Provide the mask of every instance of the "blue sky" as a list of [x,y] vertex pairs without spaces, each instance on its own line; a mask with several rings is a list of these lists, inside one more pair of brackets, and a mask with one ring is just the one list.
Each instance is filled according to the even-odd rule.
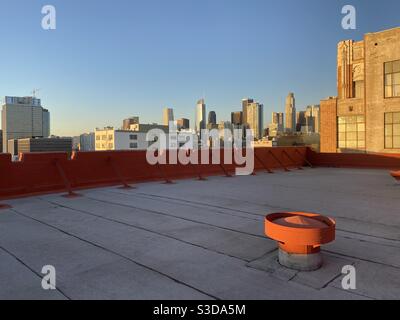
[[[299,109],[310,104],[318,104],[321,98],[336,94],[336,46],[338,41],[345,39],[361,40],[364,33],[400,26],[400,0],[363,1],[315,0],[100,0],[1,0],[0,5],[0,95],[26,96],[35,88],[40,88],[39,96],[45,106],[51,110],[52,134],[74,135],[108,125],[120,126],[123,118],[139,114],[142,122],[161,122],[163,106],[174,107],[176,117],[186,117],[192,120],[196,101],[204,95],[208,111],[216,110],[218,120],[229,120],[231,111],[239,110],[242,97],[253,97],[265,105],[265,124],[269,121],[271,111],[283,111],[285,97],[289,91],[295,92]],[[41,7],[49,3],[57,8],[57,31],[44,31],[41,27]],[[342,30],[341,25],[341,8],[346,4],[353,4],[357,10],[357,30]]]

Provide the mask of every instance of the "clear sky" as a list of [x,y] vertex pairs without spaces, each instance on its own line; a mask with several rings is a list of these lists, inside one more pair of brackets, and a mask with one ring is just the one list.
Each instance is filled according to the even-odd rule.
[[[346,0],[128,0],[0,0],[0,95],[27,96],[36,88],[41,89],[38,96],[51,113],[52,133],[60,135],[75,135],[108,125],[121,126],[123,118],[139,114],[142,122],[161,122],[163,106],[174,107],[175,117],[186,117],[193,120],[196,101],[204,95],[208,109],[217,111],[217,120],[229,120],[231,111],[240,110],[241,98],[252,97],[265,105],[265,123],[269,122],[271,111],[283,111],[285,97],[290,90],[296,94],[298,109],[310,104],[318,104],[321,98],[336,94],[336,46],[338,41],[345,39],[361,40],[364,33],[400,26],[400,0]],[[45,32],[41,27],[42,5],[53,4],[57,10],[57,30]],[[341,8],[346,4],[353,4],[357,10],[357,30],[342,30],[341,25]]]

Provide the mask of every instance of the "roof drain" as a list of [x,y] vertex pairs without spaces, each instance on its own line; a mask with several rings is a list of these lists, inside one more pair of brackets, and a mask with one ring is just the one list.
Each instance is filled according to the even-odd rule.
[[321,245],[329,243],[335,240],[336,221],[318,214],[299,212],[284,212],[282,213],[274,213],[267,216],[265,222],[265,234],[272,239],[278,241],[279,245],[279,260],[280,264],[288,268],[300,271],[314,271],[320,268],[322,265]]

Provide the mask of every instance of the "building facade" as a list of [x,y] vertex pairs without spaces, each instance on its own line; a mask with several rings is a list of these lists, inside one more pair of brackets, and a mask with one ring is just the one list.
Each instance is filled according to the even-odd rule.
[[231,115],[231,121],[232,125],[236,127],[236,128],[242,126],[243,124],[243,112],[241,111],[237,112],[232,112]]
[[289,133],[294,133],[296,130],[296,113],[295,98],[294,93],[289,93],[289,94],[286,99],[285,108],[285,116],[286,114],[285,121],[285,130]]
[[248,111],[248,107],[249,105],[254,103],[254,99],[246,98],[244,99],[242,99],[242,105],[243,121],[243,125],[247,127],[248,125],[248,117],[247,119]]
[[177,120],[177,126],[178,130],[189,130],[190,128],[190,120],[185,118],[182,118]]
[[208,124],[216,125],[217,124],[217,120],[216,113],[215,111],[210,111],[208,117]]
[[178,119],[176,122],[178,129],[179,130],[189,130],[190,128],[190,120],[185,118],[180,118],[182,119]]
[[92,133],[87,133],[80,135],[79,140],[79,150],[82,151],[86,152],[95,151],[95,133],[91,132]]
[[134,124],[139,124],[140,122],[139,117],[135,116],[137,117],[133,117],[129,118],[123,120],[123,123],[122,130],[129,130],[130,126]]
[[319,133],[320,131],[320,106],[318,105],[310,105],[312,106],[307,106],[305,113],[304,122],[304,126],[301,131],[307,133]]
[[49,152],[47,153],[56,152],[65,152],[72,153],[72,138],[27,138],[25,139],[17,139],[17,149],[18,153],[28,153]]
[[246,108],[247,112],[246,118],[247,120],[247,127],[253,131],[254,139],[258,139],[256,140],[262,139],[264,131],[264,124],[263,119],[264,109],[262,104],[255,102],[248,104]]
[[50,115],[49,111],[41,106],[41,100],[33,97],[5,97],[5,102],[2,108],[2,119],[3,141],[3,152],[8,153],[8,140],[11,140],[25,138],[46,138],[50,136]]
[[199,135],[201,130],[206,129],[206,124],[207,126],[206,120],[207,122],[206,115],[206,105],[204,99],[202,99],[197,102],[195,116],[195,130]]
[[366,34],[363,40],[356,42],[352,40],[341,41],[337,48],[337,97],[321,101],[321,125],[320,129],[321,137],[321,152],[400,153],[400,27],[380,32]]
[[113,128],[105,128],[101,130],[96,130],[95,135],[95,150],[98,151],[128,150],[146,150],[150,144],[146,139],[147,132],[138,132],[122,130],[116,130]]
[[165,126],[169,126],[169,123],[174,121],[174,113],[172,108],[164,108],[163,113],[163,125]]

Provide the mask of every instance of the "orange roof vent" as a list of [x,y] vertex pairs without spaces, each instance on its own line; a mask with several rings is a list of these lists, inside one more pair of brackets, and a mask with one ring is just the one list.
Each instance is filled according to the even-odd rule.
[[322,257],[320,251],[321,245],[329,243],[335,240],[336,221],[318,214],[299,212],[286,212],[282,213],[274,213],[267,216],[265,222],[265,234],[272,239],[278,241],[279,245],[279,263],[291,269],[303,271],[311,271],[319,269],[322,265]]
[[398,181],[400,181],[400,171],[392,171],[391,174],[392,177]]

